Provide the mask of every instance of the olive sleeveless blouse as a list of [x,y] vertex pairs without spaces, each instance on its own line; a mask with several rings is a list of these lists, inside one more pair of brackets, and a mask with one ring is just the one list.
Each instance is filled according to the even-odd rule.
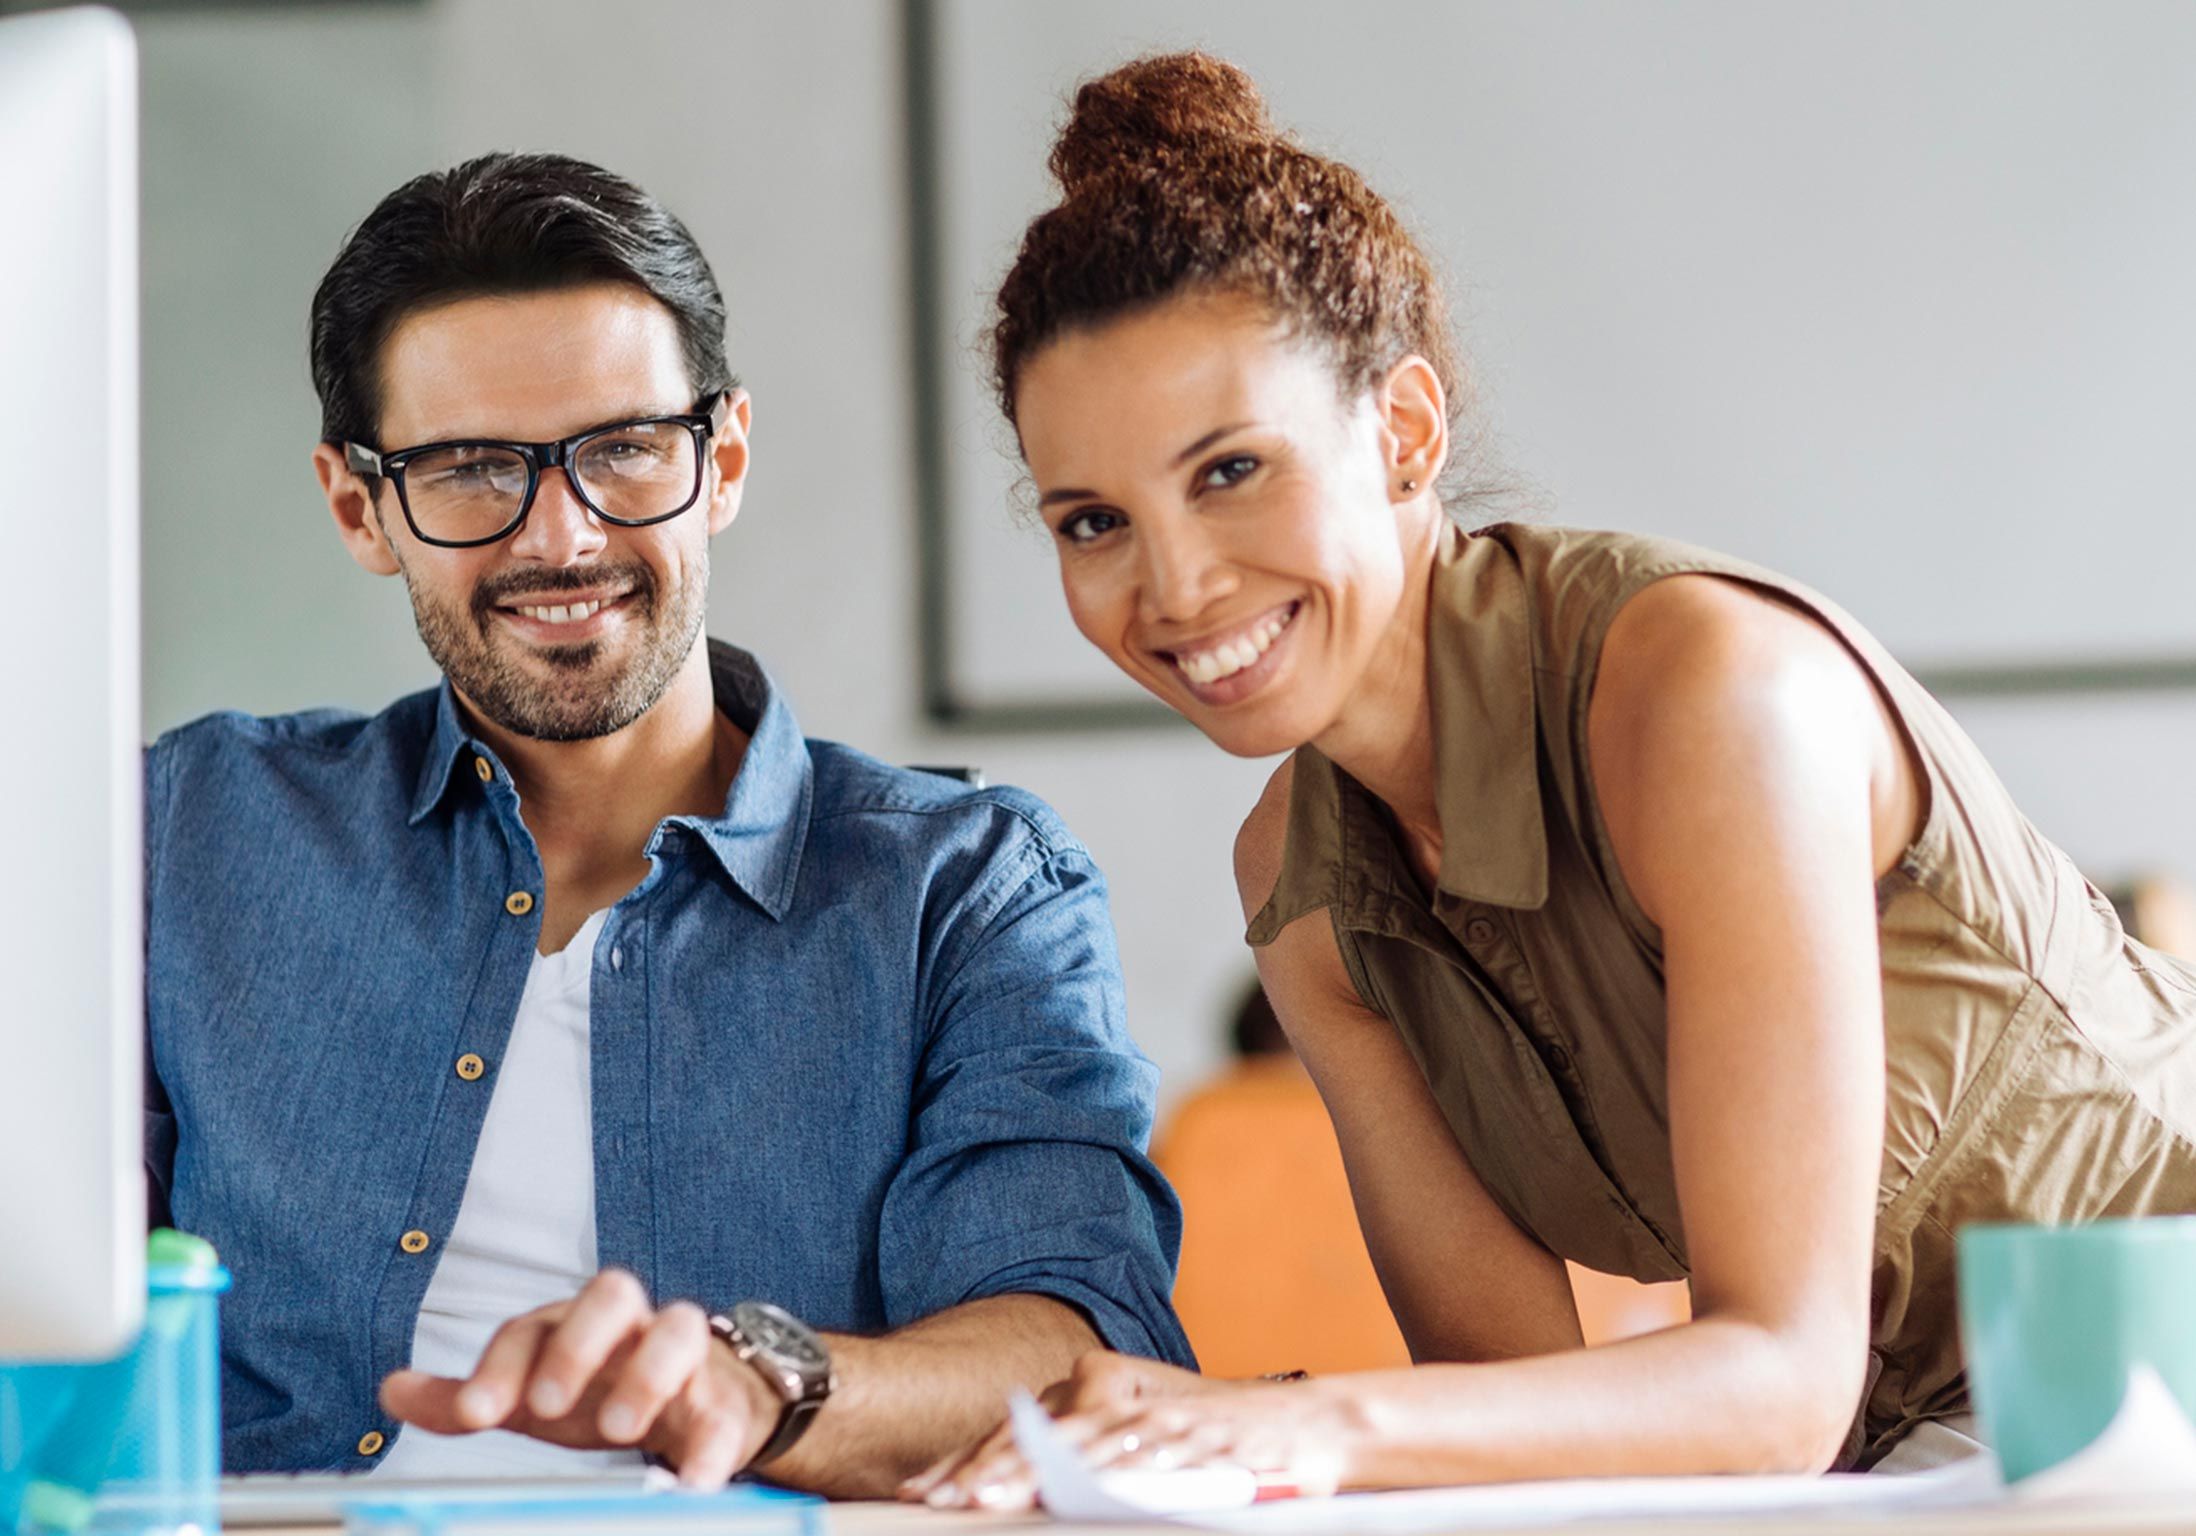
[[1652,582],[1681,573],[1711,574],[1751,585],[1807,613],[1839,637],[1871,675],[1908,736],[1927,780],[1924,826],[1878,889],[1887,1077],[1886,1123],[1876,1211],[1869,1380],[1841,1466],[1868,1467],[1916,1424],[1968,1410],[1956,1325],[1954,1232],[1972,1221],[2067,1222],[2196,1209],[2196,972],[2129,939],[2108,903],[2018,811],[1977,750],[1941,707],[1856,622],[1805,588],[1730,557],[1646,537],[1505,523],[1447,539],[1435,574],[1429,643],[1443,865],[1429,903],[1375,797],[1308,746],[1295,755],[1282,873],[1247,936],[1262,945],[1298,916],[1326,907],[1356,992],[1400,1031],[1476,1173],[1515,1222],[1563,1259],[1648,1282],[1685,1278],[1689,1269],[1669,1146],[1662,940],[1625,885],[1596,801],[1588,760],[1587,712],[1604,635],[1622,604]]

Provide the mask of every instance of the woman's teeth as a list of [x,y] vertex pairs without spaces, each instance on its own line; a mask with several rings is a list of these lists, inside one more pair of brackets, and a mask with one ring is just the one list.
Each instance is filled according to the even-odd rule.
[[1253,665],[1272,645],[1292,620],[1295,610],[1291,608],[1265,620],[1249,631],[1202,652],[1176,654],[1175,664],[1191,683],[1205,685],[1233,675]]
[[516,611],[527,617],[543,622],[561,624],[582,621],[592,616],[606,605],[600,600],[571,605],[541,606],[519,606]]

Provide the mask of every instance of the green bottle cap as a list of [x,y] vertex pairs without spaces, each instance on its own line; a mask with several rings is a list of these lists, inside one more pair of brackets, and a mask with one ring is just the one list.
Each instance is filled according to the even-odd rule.
[[149,1267],[191,1270],[217,1268],[219,1263],[216,1249],[205,1239],[170,1228],[165,1227],[152,1230],[147,1239],[146,1262]]

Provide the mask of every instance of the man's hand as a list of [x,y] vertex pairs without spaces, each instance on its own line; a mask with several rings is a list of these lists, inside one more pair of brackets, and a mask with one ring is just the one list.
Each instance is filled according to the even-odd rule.
[[500,1427],[573,1448],[640,1447],[669,1463],[689,1487],[716,1488],[745,1467],[777,1425],[783,1404],[757,1371],[739,1360],[709,1332],[705,1313],[689,1302],[653,1308],[638,1280],[622,1270],[605,1270],[575,1297],[511,1319],[494,1334],[469,1379],[459,1380],[412,1371],[393,1372],[382,1385],[381,1403],[396,1418],[432,1432],[453,1435]]

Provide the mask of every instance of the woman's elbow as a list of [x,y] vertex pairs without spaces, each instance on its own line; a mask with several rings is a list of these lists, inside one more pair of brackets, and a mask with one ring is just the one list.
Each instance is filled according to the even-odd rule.
[[1750,1338],[1747,1349],[1754,1366],[1743,1374],[1751,1389],[1734,1393],[1732,1404],[1733,1444],[1747,1446],[1746,1465],[1732,1470],[1775,1474],[1814,1475],[1830,1470],[1844,1455],[1865,1388],[1867,1352],[1865,1328],[1798,1330],[1739,1325]]

